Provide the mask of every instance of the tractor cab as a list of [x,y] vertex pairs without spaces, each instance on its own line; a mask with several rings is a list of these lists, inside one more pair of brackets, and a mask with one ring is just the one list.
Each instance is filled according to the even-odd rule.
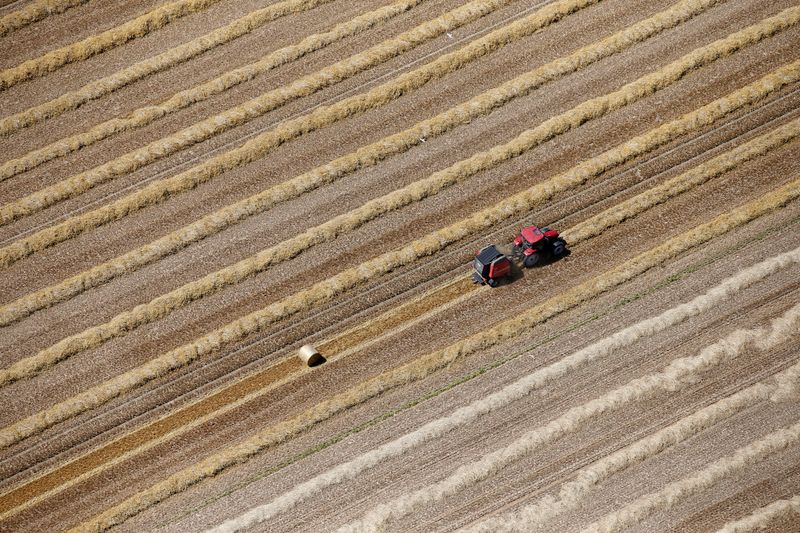
[[533,267],[539,265],[541,261],[560,257],[567,253],[566,242],[559,235],[558,231],[547,228],[539,228],[536,226],[529,226],[522,229],[519,235],[517,235],[513,242],[514,248],[514,257],[522,260],[525,267]]
[[[522,229],[519,235],[515,238],[514,243],[515,247],[520,247],[524,249],[537,247],[547,243],[547,241],[557,238],[559,234],[556,230],[552,230],[548,228],[541,229],[536,226],[529,226]],[[545,243],[542,242],[544,239]]]
[[489,245],[479,250],[473,262],[474,272],[472,278],[474,283],[487,284],[493,287],[497,285],[497,280],[511,274],[511,261],[493,245]]

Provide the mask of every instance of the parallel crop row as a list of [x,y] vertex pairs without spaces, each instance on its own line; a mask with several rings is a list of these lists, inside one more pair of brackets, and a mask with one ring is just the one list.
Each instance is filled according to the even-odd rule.
[[[118,176],[127,174],[165,157],[253,120],[289,102],[309,95],[363,72],[412,49],[452,29],[475,20],[497,9],[511,0],[473,0],[473,1],[359,53],[300,78],[287,85],[269,91],[244,103],[205,119],[168,136],[123,155],[109,162],[61,181],[21,199],[0,208],[0,223],[6,223],[46,208],[60,201],[77,195]],[[173,188],[171,194],[188,189],[219,174],[258,159],[280,144],[349,116],[320,110],[290,121],[291,126],[284,125],[285,137],[277,137],[274,129],[250,141],[241,147],[225,153],[179,175],[186,188],[181,189]],[[384,104],[392,99],[381,98],[371,99],[372,91],[364,95],[357,95],[345,101],[357,102],[363,109],[335,104],[331,108],[348,108],[352,115]],[[406,75],[419,80],[409,90],[447,73],[446,69],[432,69],[428,65]],[[402,80],[386,83],[374,92],[380,94],[387,93],[387,87],[403,87]],[[402,12],[423,0],[401,0]],[[197,181],[191,180],[197,173],[204,176]],[[212,169],[213,175],[205,175],[207,170]],[[267,139],[267,143],[259,143],[258,139]]]
[[[770,328],[758,328],[750,330],[736,330],[720,341],[705,348],[697,355],[674,360],[664,370],[635,379],[586,403],[572,408],[546,424],[528,431],[508,445],[487,454],[472,463],[463,465],[447,478],[424,487],[414,492],[393,497],[390,502],[377,506],[360,520],[340,529],[339,533],[363,531],[380,531],[387,521],[406,516],[421,505],[434,503],[489,477],[538,449],[584,427],[607,412],[625,408],[633,403],[652,399],[664,393],[678,392],[687,385],[695,383],[701,375],[740,355],[747,347],[763,351],[784,343],[796,333],[796,327],[800,320],[800,304],[775,320]],[[636,455],[629,450],[624,450],[595,465],[597,477],[609,476],[636,460]],[[776,387],[762,385],[745,397],[740,409],[768,399]],[[654,445],[656,453],[664,435],[659,435],[659,439],[654,442],[645,441],[645,450]],[[604,531],[622,531],[626,524],[614,523],[613,527],[600,529]],[[508,530],[502,522],[494,530]],[[226,529],[233,532],[239,528]],[[691,426],[687,437],[691,436]]]
[[[295,487],[268,504],[257,508],[236,518],[235,525],[242,527],[265,520],[310,498],[331,486],[356,477],[364,471],[392,458],[397,457],[435,438],[439,438],[456,428],[472,423],[480,417],[498,410],[544,387],[590,363],[606,357],[619,350],[709,310],[729,299],[742,290],[776,272],[800,261],[800,247],[790,252],[771,258],[753,266],[725,280],[720,284],[689,302],[674,307],[657,316],[641,321],[545,367],[535,371],[500,390],[456,410],[450,414],[430,422],[405,435],[362,454],[349,462],[341,464]],[[509,529],[502,527],[494,527],[495,531]],[[531,518],[527,524],[533,524],[537,521]]]
[[180,17],[206,9],[221,0],[178,0],[164,5],[116,27],[32,59],[0,72],[0,91],[28,79],[46,74],[70,63],[83,60],[148,34],[167,25]]
[[[734,93],[677,120],[659,127],[580,165],[574,169],[497,204],[471,217],[415,241],[398,251],[386,253],[358,267],[347,270],[306,290],[240,319],[186,346],[163,355],[142,366],[97,387],[27,419],[0,432],[0,447],[7,446],[42,430],[57,422],[99,405],[158,376],[187,364],[229,342],[239,339],[300,310],[330,299],[361,281],[371,278],[435,252],[463,237],[491,226],[504,219],[528,210],[554,193],[553,184],[562,181],[570,182],[575,176],[585,179],[660,145],[674,137],[663,133],[670,132],[676,136],[709,119],[706,111],[725,103]],[[21,366],[9,368],[4,376],[7,381],[37,372],[43,362],[34,359],[28,362],[30,367]],[[781,204],[791,200],[796,191],[790,188],[775,201]],[[685,126],[676,129],[681,122]]]
[[[615,92],[589,100],[524,132],[510,142],[476,154],[428,177],[385,195],[258,253],[120,314],[104,324],[91,327],[0,371],[0,385],[30,376],[75,354],[100,345],[110,339],[130,332],[142,325],[163,317],[177,309],[293,257],[320,243],[329,241],[384,214],[437,193],[444,188],[517,156],[549,139],[589,120],[596,118],[646,96],[680,79],[685,73],[749,42],[756,36],[765,36],[764,30],[774,19],[768,20],[696,50],[655,72],[628,84]],[[321,303],[357,284],[383,274],[424,255],[430,254],[459,239],[512,214],[506,207],[529,195],[530,189],[511,197],[467,219],[431,234],[398,251],[385,254],[319,283],[274,305],[282,311],[271,310],[245,327],[230,325],[238,339],[255,331],[301,310]],[[554,183],[574,184],[562,174],[533,188],[537,192],[544,190],[554,195]]]
[[618,204],[611,210],[607,210],[580,223],[563,233],[569,243],[578,243],[600,234],[606,229],[618,224],[654,206],[665,202],[672,198],[727,172],[746,162],[761,156],[794,140],[800,135],[800,118],[794,120],[747,142],[663,183]]
[[183,62],[249,33],[271,21],[290,14],[307,10],[335,0],[284,0],[253,12],[209,33],[150,58],[133,64],[113,74],[91,82],[77,90],[64,93],[52,100],[0,120],[0,135],[8,135],[18,130],[75,109],[85,103],[102,97],[134,82]]
[[[40,309],[51,306],[116,277],[128,273],[241,222],[278,204],[334,181],[357,170],[374,165],[391,156],[409,150],[426,138],[437,136],[490,112],[550,81],[567,74],[623,49],[708,8],[715,1],[697,2],[685,0],[669,9],[598,42],[583,48],[566,57],[555,60],[485,92],[429,119],[424,120],[403,131],[386,137],[277,185],[218,210],[159,239],[49,287],[36,291],[0,308],[0,326],[25,317]],[[750,94],[747,99],[762,97],[794,79],[800,79],[800,62],[795,68],[776,78],[778,84],[762,84],[760,95]],[[745,105],[748,100],[733,100],[732,105],[738,107]]]
[[[749,407],[768,400],[774,401],[784,395],[793,384],[787,383],[784,378],[791,373],[800,370],[799,362],[766,382],[758,383],[721,400],[645,438],[614,453],[579,471],[573,480],[562,485],[558,498],[547,496],[535,503],[503,516],[483,521],[477,531],[514,531],[533,526],[543,526],[557,514],[577,508],[593,488],[613,475],[646,460],[718,422]],[[774,321],[770,327],[735,331],[702,352],[704,359],[693,366],[693,370],[706,371],[751,347],[763,351],[787,341],[794,334],[800,319],[800,306],[796,305]],[[676,361],[673,366],[687,364],[685,359]]]
[[61,13],[71,8],[88,2],[90,0],[37,0],[25,6],[21,9],[0,17],[0,37],[4,36],[18,29],[31,24],[53,14]]
[[[183,490],[234,465],[241,463],[263,450],[284,441],[318,423],[396,387],[420,380],[456,360],[514,337],[536,324],[561,313],[605,292],[676,256],[782,206],[800,196],[800,178],[769,193],[754,201],[722,214],[711,221],[670,239],[658,246],[641,254],[602,274],[576,286],[492,328],[369,379],[350,389],[318,404],[293,418],[288,419],[173,475],[146,490],[127,499],[80,526],[76,531],[102,531]],[[159,365],[155,360],[136,371],[120,376],[9,428],[0,433],[1,442],[18,441],[19,430],[26,431],[44,422],[45,426],[97,405],[103,396],[114,397],[136,386],[136,382],[151,379],[170,370],[163,359]],[[197,342],[168,354],[177,364],[184,364],[195,357],[198,351],[224,341],[221,330]],[[245,316],[246,325],[258,320],[257,316]]]
[[[460,49],[369,91],[317,109],[309,114],[282,123],[274,129],[261,134],[235,149],[212,158],[180,174],[153,183],[136,192],[107,205],[52,226],[0,249],[0,266],[8,265],[32,253],[68,239],[85,231],[124,217],[135,211],[160,202],[171,196],[191,189],[223,173],[259,159],[278,146],[303,135],[388,103],[411,91],[461,68],[465,65],[560,19],[574,11],[600,0],[561,0],[479,39]],[[240,125],[252,114],[258,115],[263,108],[281,100],[284,90],[279,89],[232,110],[239,110],[222,120],[210,119],[59,184],[56,195],[64,194],[72,195],[74,191],[85,190],[114,176],[127,173],[157,159],[177,146],[189,146],[194,138],[204,138],[206,131],[217,131],[227,122]],[[397,38],[380,44],[377,49],[359,54],[346,61],[346,70],[328,70],[316,81],[326,83],[350,72],[359,71],[359,64],[372,64],[388,53],[388,57],[409,47]],[[449,25],[446,20],[416,28],[417,40],[425,40],[425,36],[442,34]],[[303,91],[303,87],[296,87],[289,92]]]
[[[353,36],[409,10],[423,0],[399,0],[391,4],[369,12],[337,25],[328,31],[308,36],[298,43],[278,49],[256,62],[232,70],[199,85],[179,92],[162,102],[137,109],[123,117],[114,118],[93,127],[87,131],[73,135],[32,151],[19,158],[5,162],[0,167],[0,181],[32,169],[46,162],[84,148],[121,132],[145,126],[167,115],[219,94],[280,66],[289,63],[347,37]],[[29,214],[33,208],[25,201],[19,203],[28,208],[15,215]],[[36,209],[43,209],[47,203],[34,204]],[[0,211],[0,221],[9,218]]]
[[547,527],[548,522],[561,513],[574,510],[587,500],[598,485],[614,475],[651,458],[673,446],[697,435],[726,419],[767,400],[770,394],[776,387],[758,383],[685,417],[653,434],[619,450],[589,466],[578,471],[573,480],[562,485],[557,496],[549,495],[518,510],[485,520],[469,529],[473,532],[540,530]]
[[[495,408],[502,406],[507,400],[512,402],[514,391],[533,390],[529,387],[539,388],[564,375],[590,362],[606,356],[622,347],[630,345],[642,337],[654,334],[683,321],[690,317],[706,311],[756,282],[778,271],[786,268],[800,261],[800,249],[774,257],[749,268],[730,278],[706,293],[685,304],[680,305],[656,317],[638,323],[573,354],[566,358],[535,373],[514,385],[512,392],[492,396],[491,405]],[[443,431],[450,426],[446,425],[433,427],[425,426],[422,437],[409,437],[400,448],[390,445],[395,452],[411,445],[415,442],[434,437],[439,429]],[[226,405],[211,416],[221,416],[222,412],[231,410],[252,400],[255,395],[249,394]],[[197,426],[205,417],[195,419],[180,428],[180,432]],[[456,413],[461,421],[473,410],[460,410]],[[96,469],[82,473],[81,477],[98,474]],[[380,451],[381,457],[390,457],[393,452],[389,449],[389,456]],[[0,498],[0,506],[5,501],[5,496]],[[606,211],[612,213],[617,208],[613,207]],[[370,464],[375,458],[364,459]],[[473,293],[466,293],[462,297],[468,297]],[[696,174],[693,170],[686,174]],[[158,441],[168,437],[163,435]],[[304,494],[309,491],[305,490],[299,491]],[[171,437],[175,436],[177,432],[172,432]],[[457,297],[449,303],[458,301]],[[481,410],[476,407],[475,413]],[[74,478],[70,483],[80,478]]]
[[[35,355],[18,362],[0,372],[0,385],[30,376],[75,354],[98,346],[112,338],[128,333],[143,325],[163,317],[190,303],[290,259],[318,244],[332,240],[384,214],[436,194],[443,189],[518,156],[548,140],[586,122],[645,97],[678,80],[686,73],[742,46],[764,37],[763,27],[770,27],[776,19],[767,19],[761,23],[696,50],[655,72],[638,79],[609,94],[589,100],[524,132],[509,142],[476,154],[430,176],[368,202],[361,206],[231,265],[182,286],[128,311],[122,312],[107,322],[66,338]],[[379,268],[366,268],[367,262],[355,268],[347,283],[334,282],[340,291],[364,280],[388,272],[390,263],[375,260]],[[303,302],[303,308],[330,298],[329,281],[325,281],[288,299]],[[261,321],[259,328],[271,322]],[[295,309],[295,305],[288,304],[286,308]],[[443,240],[436,243],[443,247]]]
[[768,524],[774,520],[784,517],[790,517],[794,515],[800,515],[800,495],[796,495],[788,499],[782,500],[778,500],[764,507],[758,509],[751,514],[738,520],[727,523],[718,533],[741,533],[767,530]]
[[[158,368],[174,369],[185,364],[223,344],[221,340],[240,338],[255,331],[253,327],[259,328],[313,305],[329,299],[359,282],[379,275],[422,256],[431,254],[466,235],[476,232],[516,213],[523,212],[542,201],[544,194],[553,194],[553,184],[575,174],[587,176],[586,171],[599,173],[614,161],[624,161],[632,153],[629,147],[634,146],[643,152],[671,138],[660,135],[665,130],[677,134],[685,130],[674,127],[675,123],[668,123],[580,165],[575,169],[536,186],[483,211],[468,219],[460,221],[414,242],[397,252],[390,252],[376,258],[364,265],[351,269],[268,307],[252,316],[240,319],[205,338],[197,345],[190,345],[186,353],[168,354],[159,359]],[[28,358],[5,370],[2,377],[6,382],[35,373],[48,361],[43,359],[59,352],[41,352],[37,358]],[[708,117],[705,107],[676,121],[691,124],[696,116]],[[83,343],[103,342],[99,335],[92,337],[84,335]],[[705,165],[713,172],[718,164],[712,161]],[[76,348],[68,345],[56,346],[61,351]],[[522,205],[518,204],[518,198],[524,198],[529,203]],[[152,376],[151,372],[141,372],[145,376]],[[605,162],[603,166],[596,165],[597,161]],[[753,143],[760,144],[760,139],[754,139]],[[608,156],[615,154],[617,159]],[[510,206],[517,208],[511,211]]]
[[731,455],[715,461],[691,476],[669,484],[661,491],[643,496],[623,508],[584,528],[585,532],[594,533],[619,531],[637,524],[657,511],[669,509],[693,495],[710,488],[725,479],[736,475],[745,470],[790,447],[800,445],[800,422],[773,432],[758,440],[738,449]]
[[[800,79],[800,59],[748,85],[468,217],[323,280],[0,430],[0,450],[107,402],[301,312],[332,301],[336,296],[524,212],[617,166],[732,113]],[[383,215],[422,201],[485,170],[490,170],[566,132],[670,86],[690,72],[798,24],[800,5],[702,47],[610,93],[587,101],[528,130],[508,142],[479,153],[230,265],[121,313],[0,370],[0,386],[32,376],[76,354],[90,350],[292,258],[321,243],[330,242]],[[765,195],[713,218],[491,327],[373,377],[174,473],[73,528],[71,532],[104,531],[188,488],[394,388],[423,380],[456,361],[515,338],[534,326],[617,287],[667,261],[800,199],[799,175]],[[627,48],[726,0],[681,0],[667,10],[481,94],[445,112],[215,212],[146,245],[0,307],[0,326],[12,323],[164,257],[283,202],[394,155],[490,112],[546,83]],[[234,149],[110,203],[0,248],[0,267],[167,199],[260,158],[285,142],[385,104],[599,0],[559,0],[537,12],[381,86],[285,122]],[[736,331],[693,356],[677,359],[661,371],[643,376],[575,408],[440,480],[375,507],[360,520],[341,528],[341,532],[372,531],[488,478],[529,453],[595,422],[605,413],[683,389],[708,372],[749,351],[766,351],[796,338],[800,321],[799,303],[766,328]],[[213,529],[219,532],[237,531],[264,522],[330,487],[521,398],[585,365],[706,311],[767,276],[800,262],[800,247],[743,270],[701,296],[627,328],[391,442],[368,451]],[[475,0],[368,50],[99,166],[0,207],[0,226],[42,210],[253,119],[388,60],[455,27],[480,18],[514,0]],[[515,512],[482,521],[475,530],[489,531],[546,525],[556,514],[579,507],[599,483],[759,403],[800,397],[799,363],[772,378],[725,398],[595,462],[562,486],[558,497],[548,496]],[[405,12],[425,0],[400,0],[372,11],[165,100],[111,120],[0,165],[0,181],[115,134],[143,126],[329,44]],[[577,244],[800,137],[798,118],[614,206],[563,232],[570,244]],[[690,476],[640,498],[590,525],[586,531],[613,531],[632,526],[800,442],[800,422],[749,444]],[[172,0],[167,4],[125,24],[0,73],[0,89],[97,54],[214,4],[220,0]],[[732,532],[754,527],[798,508],[800,499],[777,502],[727,527]],[[61,107],[38,106],[21,114],[33,123],[117,89],[97,86]],[[289,10],[306,9],[332,0],[280,1]],[[75,484],[107,468],[102,462],[95,470],[76,471]],[[87,0],[43,0],[66,9]],[[28,124],[1,119],[0,128],[17,129]],[[37,505],[52,494],[44,492],[25,504]]]

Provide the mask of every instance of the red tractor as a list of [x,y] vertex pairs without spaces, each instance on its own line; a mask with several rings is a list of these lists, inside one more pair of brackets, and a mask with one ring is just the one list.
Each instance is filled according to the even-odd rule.
[[542,261],[555,259],[564,256],[567,252],[566,241],[559,236],[559,232],[545,227],[541,229],[535,226],[529,226],[522,229],[520,235],[516,236],[513,242],[514,250],[514,256],[522,259],[524,266],[529,268],[539,265]]
[[[513,241],[512,256],[528,268],[536,266],[543,262],[559,258],[568,253],[565,240],[559,236],[558,231],[547,228],[540,229],[535,226],[529,226],[522,229],[520,233]],[[498,280],[511,274],[512,267],[510,259],[494,245],[490,245],[479,250],[473,262],[474,271],[472,278],[474,283],[487,284],[493,287],[498,284]]]

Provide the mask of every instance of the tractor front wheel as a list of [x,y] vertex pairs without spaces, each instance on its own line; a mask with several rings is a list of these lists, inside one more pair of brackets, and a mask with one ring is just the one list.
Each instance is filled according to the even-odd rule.
[[553,243],[553,256],[558,257],[563,256],[566,250],[565,242],[559,239]]
[[540,253],[536,252],[529,255],[524,258],[524,266],[528,268],[534,267],[539,264],[541,258]]

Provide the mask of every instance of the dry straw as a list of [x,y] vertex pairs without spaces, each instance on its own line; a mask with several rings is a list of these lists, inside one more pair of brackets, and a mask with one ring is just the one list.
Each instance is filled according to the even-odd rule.
[[[642,322],[624,330],[537,373],[532,378],[534,387],[541,387],[565,373],[632,343],[642,336],[653,334],[697,314],[705,311],[759,280],[777,271],[800,261],[800,249],[780,255],[748,269],[727,280],[707,293],[686,304],[677,307],[657,317]],[[404,447],[437,435],[436,428],[427,426],[423,429],[424,435],[413,437],[414,441],[406,441]],[[226,405],[223,410],[227,411],[250,401],[261,392],[257,392],[238,399]],[[204,417],[152,443],[163,441],[196,426]],[[94,469],[83,473],[80,477],[72,479],[68,485],[60,485],[60,490],[90,475],[95,475],[101,469]],[[793,389],[787,385],[781,387],[782,394],[790,393]],[[492,401],[493,409],[503,404],[496,397]],[[616,223],[606,217],[600,218],[610,227]],[[636,206],[642,210],[647,209],[647,204],[641,202]],[[27,505],[45,496],[44,493],[34,500],[30,500]],[[436,426],[446,432],[448,425]],[[799,377],[790,378],[793,383],[800,381]],[[459,411],[458,416],[467,415],[466,411]],[[217,412],[209,416],[219,416],[220,411]],[[709,170],[713,172],[715,166],[711,165]],[[128,453],[139,453],[142,449]],[[688,174],[697,175],[693,170]],[[608,213],[613,212],[615,208],[611,208]],[[628,211],[628,217],[633,215]]]
[[118,89],[148,76],[176,65],[247,34],[275,19],[294,13],[304,11],[335,0],[284,0],[260,9],[240,18],[225,26],[148,59],[138,62],[110,75],[91,82],[76,90],[64,93],[52,100],[0,120],[0,135],[5,135],[76,108],[85,103],[111,93]]
[[638,441],[598,461],[592,466],[579,470],[574,480],[562,485],[557,497],[553,495],[548,495],[516,511],[485,520],[469,528],[470,533],[501,531],[507,532],[540,530],[548,527],[548,522],[559,514],[573,510],[580,506],[599,483],[603,482],[615,474],[658,455],[670,447],[687,440],[718,423],[766,400],[770,392],[775,388],[762,384],[756,384],[727,398],[721,400],[660,430],[654,434]]
[[[491,410],[501,407],[504,401],[513,401],[515,392],[522,392],[521,386],[540,388],[571,371],[637,341],[641,337],[654,334],[710,309],[756,282],[778,271],[800,262],[800,248],[772,258],[747,269],[728,279],[706,293],[685,304],[676,307],[656,317],[646,320],[619,332],[531,375],[528,380],[515,386],[511,392],[491,397]],[[62,490],[119,462],[133,454],[139,453],[155,444],[183,433],[211,418],[244,405],[264,392],[257,391],[230,402],[220,409],[191,422],[141,448],[130,451],[110,463],[83,473],[54,490]],[[414,446],[436,436],[452,427],[447,420],[432,426],[426,426],[419,431],[423,434],[410,436],[398,447],[392,444],[388,454],[383,451],[375,451],[384,458],[391,457],[392,451],[399,452],[410,446]],[[470,413],[486,412],[484,408],[477,406],[464,410],[460,410],[455,414],[460,424],[469,419]],[[800,382],[800,376],[787,376],[787,383],[780,386],[781,394],[793,393],[792,384]],[[53,493],[53,490],[28,501],[24,506],[15,507],[16,513]],[[361,462],[371,464],[376,458],[371,454]],[[460,298],[470,297],[469,293]]]
[[563,233],[565,238],[569,243],[578,243],[598,235],[607,228],[617,225],[656,205],[660,204],[731,170],[742,164],[761,156],[794,140],[800,135],[800,117],[774,129],[667,181],[616,205],[613,210],[607,210],[580,223]]
[[758,531],[767,531],[770,523],[785,518],[790,518],[796,515],[800,515],[800,495],[796,495],[788,499],[778,500],[764,507],[757,509],[751,514],[738,520],[727,523],[717,533],[746,533]]
[[81,61],[137,38],[142,37],[186,15],[201,11],[221,0],[179,0],[164,5],[148,12],[119,26],[45,54],[39,57],[28,60],[14,67],[0,71],[0,90],[4,90],[25,80],[40,76],[73,62]]
[[18,29],[43,19],[50,15],[64,12],[71,8],[88,2],[90,0],[36,0],[22,8],[0,18],[0,37],[4,36]]
[[[800,195],[800,178],[680,235],[558,295],[496,326],[369,379],[297,415],[217,453],[175,474],[144,491],[125,500],[78,527],[75,531],[102,531],[183,490],[234,465],[242,463],[261,451],[277,444],[318,423],[396,387],[420,380],[458,359],[506,341],[544,321],[603,293],[666,261],[779,208]],[[219,347],[245,328],[257,328],[259,322],[273,310],[267,308],[250,315],[193,343],[168,353],[144,365],[97,386],[0,431],[0,447],[5,447],[61,421],[98,406],[140,385]]]
[[[43,209],[60,201],[80,194],[91,188],[132,171],[233,128],[244,124],[291,101],[314,93],[376,66],[414,48],[446,32],[475,20],[507,4],[511,0],[473,0],[473,1],[370,48],[298,79],[289,84],[269,91],[244,103],[212,116],[97,167],[77,174],[0,208],[0,223],[4,224]],[[275,129],[263,134],[239,148],[216,157],[181,174],[190,177],[198,169],[213,169],[217,175],[262,157],[269,150],[283,142],[343,118],[319,110],[290,121],[292,125],[283,129],[291,134],[276,144]],[[418,4],[423,0],[403,0],[388,10],[394,16]],[[358,102],[370,101],[365,95],[357,95],[345,101]],[[382,85],[383,91],[376,89],[376,93],[386,93],[386,87],[403,84],[396,81]],[[437,73],[421,85],[446,73],[440,68]],[[417,72],[429,72],[427,66],[407,74],[412,77]],[[384,97],[374,105],[382,105],[388,101]],[[267,144],[259,143],[257,139],[268,139]],[[191,188],[171,190],[171,194]],[[200,182],[207,180],[214,176],[205,176]],[[382,9],[381,18],[388,18]],[[259,155],[248,155],[255,150]],[[366,109],[375,107],[368,103]],[[420,87],[416,84],[408,90]]]
[[[159,358],[162,364],[168,364],[170,370],[188,363],[196,357],[213,350],[217,346],[256,331],[250,328],[264,327],[270,323],[321,301],[325,301],[361,280],[369,279],[404,262],[409,262],[416,256],[434,253],[437,249],[430,249],[431,244],[441,248],[448,244],[447,233],[443,234],[445,228],[411,244],[397,254],[391,252],[374,259],[368,264],[344,272],[337,276],[319,283],[310,289],[289,297],[254,314],[240,319],[190,346],[185,354],[168,354]],[[780,198],[782,202],[790,201],[795,193],[791,183],[781,189],[786,191]],[[710,173],[719,168],[718,162],[728,154],[724,154],[705,164]],[[26,367],[21,366],[8,369],[9,373],[5,374],[6,379],[25,371]],[[28,436],[26,430],[19,433],[14,430],[6,435],[12,440]],[[451,231],[459,227],[471,227],[469,220],[451,225]],[[637,203],[637,209],[643,210],[647,208],[648,203]],[[22,364],[37,364],[39,361],[26,361]],[[760,139],[754,139],[751,143],[755,145],[759,144]],[[484,211],[487,217],[494,207]],[[428,247],[418,246],[428,240]],[[35,432],[41,425],[36,424],[32,427]],[[695,171],[689,171],[687,175],[696,175]],[[481,221],[480,212],[476,218]],[[58,412],[68,412],[65,408]],[[680,181],[681,175],[674,179]],[[611,207],[608,212],[615,211]],[[601,220],[609,220],[608,216]],[[91,338],[86,342],[92,342]]]
[[[789,384],[783,380],[788,373],[800,370],[800,364],[795,364],[786,371],[780,372],[775,383],[759,383],[715,403],[657,432],[602,459],[578,472],[574,480],[563,484],[557,496],[551,495],[545,496],[535,503],[513,512],[481,522],[473,531],[528,531],[543,527],[558,514],[578,508],[595,487],[615,474],[653,457],[666,449],[695,435],[720,421],[757,404],[769,400],[776,395],[781,395]],[[740,339],[729,338],[733,345],[724,348],[730,351],[735,349],[741,352]],[[760,515],[752,518],[749,522],[761,523],[765,517]],[[795,323],[792,327],[797,327],[798,315],[795,307]]]
[[[567,410],[564,414],[544,425],[530,430],[507,446],[484,455],[479,460],[460,466],[451,476],[413,492],[394,497],[389,503],[378,505],[360,520],[340,529],[340,533],[349,533],[381,530],[387,521],[399,519],[425,504],[430,505],[496,474],[503,468],[519,460],[545,445],[579,430],[607,412],[628,407],[632,403],[652,399],[660,394],[677,392],[687,385],[696,383],[703,374],[744,353],[746,349],[764,351],[784,343],[798,334],[797,326],[800,322],[800,303],[772,322],[771,327],[734,331],[721,340],[703,349],[698,355],[674,360],[662,371],[634,379],[624,385],[586,403]],[[646,440],[645,445],[621,451],[606,458],[584,473],[590,479],[601,480],[637,461],[637,454],[645,451],[654,453],[674,435],[662,435],[653,440]],[[774,389],[763,384],[734,402],[732,408],[740,410],[768,398]],[[488,527],[490,531],[508,531],[510,526],[515,524],[499,521]],[[246,527],[256,522],[237,519],[236,526]],[[689,432],[684,438],[691,436],[692,424],[681,429]],[[220,531],[235,531],[242,527],[220,528]],[[579,476],[578,486],[587,479]],[[620,531],[623,527],[613,527],[612,531]]]
[[[240,222],[277,204],[329,183],[359,169],[376,164],[389,156],[409,150],[420,143],[420,139],[440,135],[483,114],[488,113],[519,96],[524,95],[548,81],[578,69],[686,18],[711,4],[687,1],[604,40],[584,48],[569,56],[540,67],[429,119],[423,120],[407,130],[389,136],[287,181],[214,212],[157,240],[51,286],[25,296],[0,308],[0,325],[6,325],[121,275],[126,274]],[[711,104],[697,113],[703,117],[705,124],[763,97],[800,78],[800,62],[775,71],[761,80],[727,96],[726,106]],[[694,5],[692,9],[685,9],[687,4]]]
[[736,450],[733,454],[713,462],[693,475],[668,484],[661,491],[645,495],[621,509],[586,527],[583,531],[590,533],[619,531],[639,523],[657,511],[669,509],[688,498],[704,490],[709,489],[723,480],[755,466],[759,463],[780,452],[800,443],[800,422],[771,433],[762,438]]
[[[776,272],[800,262],[800,247],[790,252],[776,256],[753,266],[727,279],[712,289],[688,302],[672,308],[657,316],[641,321],[526,376],[494,393],[455,410],[451,414],[432,421],[401,437],[362,454],[355,459],[339,465],[288,491],[267,505],[257,507],[235,519],[237,528],[263,521],[278,513],[286,511],[333,485],[355,478],[364,471],[392,458],[397,457],[433,439],[441,437],[456,428],[472,423],[479,418],[521,399],[533,392],[546,386],[590,363],[606,357],[619,350],[700,314],[708,311],[746,288]],[[531,519],[528,524],[533,525],[536,521]],[[498,526],[495,531],[506,529]]]
[[[108,205],[74,217],[15,242],[0,250],[0,266],[7,265],[34,252],[68,239],[83,232],[123,217],[146,206],[162,202],[172,195],[189,190],[225,172],[257,160],[276,147],[295,138],[382,105],[462,67],[468,63],[532,33],[597,0],[562,0],[487,35],[454,52],[447,54],[424,66],[402,75],[365,93],[347,98],[329,106],[323,106],[308,114],[282,123],[276,128],[261,134],[235,149],[217,156],[175,176],[154,182],[135,192]],[[195,139],[205,138],[206,133],[224,128],[226,123],[240,124],[283,99],[286,92],[304,91],[309,88],[292,85],[271,92],[226,112],[224,120],[210,119],[80,175],[80,179],[68,178],[69,186],[84,190],[113,176],[130,172]],[[365,65],[380,63],[380,58],[411,47],[409,42],[398,37],[384,42],[375,48],[313,74],[316,83],[328,83],[357,72]],[[403,38],[423,42],[427,35],[437,35],[452,27],[449,14],[411,30],[416,36],[407,35]]]
[[[407,11],[424,0],[400,0],[391,4],[358,16],[346,22],[338,24],[328,31],[308,36],[296,44],[284,47],[268,54],[258,61],[232,70],[199,85],[179,92],[158,104],[142,107],[124,116],[114,118],[93,127],[87,131],[70,136],[30,152],[19,158],[4,162],[0,168],[0,181],[34,168],[46,162],[84,148],[118,133],[145,126],[169,114],[202,101],[252,79],[282,65],[289,63],[338,41],[357,34]],[[49,198],[45,190],[18,201],[20,211],[10,211],[18,216],[42,209],[60,197]],[[0,211],[0,220],[6,220],[9,216]]]
[[[386,213],[435,194],[444,188],[519,155],[558,134],[650,94],[676,80],[690,70],[715,58],[735,44],[741,44],[743,36],[753,35],[752,27],[695,51],[654,73],[643,77],[610,94],[592,99],[525,132],[510,142],[480,153],[400,189],[376,199],[256,254],[117,315],[109,321],[66,338],[32,356],[23,359],[0,371],[0,385],[31,376],[75,354],[98,346],[107,341],[167,315],[177,309],[293,257],[315,245],[329,241]],[[526,208],[547,198],[530,199],[531,190],[555,193],[558,185],[575,186],[569,176],[560,175],[533,188],[513,196],[493,207],[414,242],[397,252],[391,252],[336,275],[273,305],[282,312],[272,312],[255,326],[259,329],[302,310],[321,303],[357,284],[386,273],[424,255],[432,254],[449,244],[513,214],[507,207],[522,198],[529,199]],[[740,152],[752,158],[792,138],[797,132],[798,120],[789,132],[769,138],[727,157],[715,159],[714,176],[745,160]],[[625,205],[625,211],[641,212],[660,190],[642,200],[641,195],[628,203],[643,205]],[[702,180],[709,171],[704,172],[681,181],[687,182]],[[241,329],[243,336],[253,332],[249,326]],[[669,194],[677,193],[671,181]]]
[[780,393],[774,394],[771,400],[777,402],[783,402],[800,401],[800,367],[792,367],[792,369],[780,375],[779,380],[784,380],[781,384]]

